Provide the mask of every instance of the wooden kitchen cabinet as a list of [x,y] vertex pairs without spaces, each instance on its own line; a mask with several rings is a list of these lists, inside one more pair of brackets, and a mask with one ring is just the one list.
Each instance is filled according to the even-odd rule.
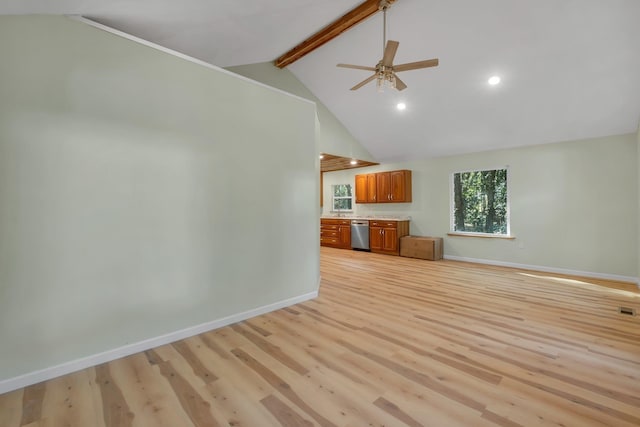
[[367,175],[355,175],[355,203],[367,203],[367,195],[368,191],[367,182]]
[[399,170],[397,171],[383,172],[377,174],[377,195],[378,203],[395,203],[412,202],[411,170]]
[[390,174],[389,172],[384,172],[376,174],[377,192],[377,198],[379,203],[383,203],[390,202],[391,189]]
[[385,221],[375,220],[370,222],[370,248],[372,252],[382,253],[392,255],[399,255],[400,242],[400,238],[409,235],[409,221]]
[[396,171],[383,172],[371,174],[356,175],[355,179],[356,183],[356,203],[401,203],[412,202],[412,174],[410,170],[398,170]]
[[367,203],[376,203],[378,199],[377,198],[377,179],[376,174],[366,174],[367,190],[366,192],[367,196]]
[[377,199],[377,183],[376,174],[368,174],[356,175],[355,180],[355,199],[356,203],[376,203]]
[[344,219],[325,219],[321,219],[320,232],[320,242],[321,246],[327,246],[347,249],[351,249],[351,239],[350,220]]
[[381,226],[373,225],[375,223],[372,221],[370,221],[370,226],[369,230],[370,238],[369,237],[370,250],[373,252],[381,252],[383,249],[383,241],[382,232],[383,228]]

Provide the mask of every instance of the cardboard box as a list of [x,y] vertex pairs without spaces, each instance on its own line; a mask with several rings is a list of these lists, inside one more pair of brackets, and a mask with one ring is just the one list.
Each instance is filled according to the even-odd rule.
[[405,236],[400,238],[400,256],[432,260],[440,260],[443,256],[443,239],[439,237]]

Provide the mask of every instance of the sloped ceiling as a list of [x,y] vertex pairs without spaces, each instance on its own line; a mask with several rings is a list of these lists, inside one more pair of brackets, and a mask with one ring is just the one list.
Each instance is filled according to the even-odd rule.
[[[335,68],[341,62],[373,66],[380,59],[382,48],[382,15],[374,16],[288,67],[313,92],[379,162],[438,156],[635,132],[640,118],[640,2],[636,0],[539,0],[530,2],[507,0],[397,0],[388,13],[388,38],[401,41],[395,64],[438,57],[441,65],[432,69],[409,71],[400,75],[409,87],[404,91],[378,93],[372,83],[353,93],[348,89],[368,76],[366,71]],[[104,24],[223,67],[272,60],[361,2],[350,0],[281,0],[273,2],[258,0],[111,1],[87,0],[6,0],[0,3],[1,14],[49,13],[58,14],[80,14]],[[487,84],[488,77],[499,74],[503,82],[495,87]],[[394,108],[400,100],[408,106],[402,113]]]

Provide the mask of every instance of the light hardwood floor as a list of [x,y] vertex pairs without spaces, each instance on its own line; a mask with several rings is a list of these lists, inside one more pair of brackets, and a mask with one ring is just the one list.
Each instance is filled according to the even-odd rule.
[[640,318],[617,313],[619,305],[640,309],[640,295],[634,285],[446,261],[433,262],[322,247],[320,296],[316,299],[214,331],[0,396],[0,427],[27,426],[353,426],[640,426]]

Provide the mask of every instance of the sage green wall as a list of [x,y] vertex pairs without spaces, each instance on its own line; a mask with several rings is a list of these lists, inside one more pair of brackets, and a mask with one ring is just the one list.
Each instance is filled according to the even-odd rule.
[[23,374],[317,291],[319,276],[319,240],[317,230],[318,171],[315,106],[310,102],[272,89],[224,71],[207,68],[64,17],[1,17],[0,22],[0,299],[0,381]]
[[[573,270],[628,277],[636,277],[638,273],[638,163],[636,134],[602,138],[456,156],[345,171],[325,173],[324,184],[325,214],[330,210],[330,188],[332,184],[354,183],[354,174],[383,170],[410,168],[413,172],[413,203],[401,204],[356,205],[356,213],[363,215],[391,214],[412,216],[411,233],[417,235],[431,235],[445,237],[445,255]],[[446,236],[450,226],[450,176],[453,172],[476,169],[496,168],[507,165],[510,169],[509,182],[512,234],[516,236],[516,240],[490,239]]]
[[271,62],[261,63],[230,67],[229,70],[255,80],[297,95],[316,103],[320,125],[319,152],[370,161],[375,161],[368,152],[349,132],[344,126],[289,70],[276,68]]
[[640,122],[639,124],[637,135],[637,162],[638,184],[638,212],[639,216],[638,221],[638,237],[637,248],[638,254],[637,267],[638,285],[640,288]]

